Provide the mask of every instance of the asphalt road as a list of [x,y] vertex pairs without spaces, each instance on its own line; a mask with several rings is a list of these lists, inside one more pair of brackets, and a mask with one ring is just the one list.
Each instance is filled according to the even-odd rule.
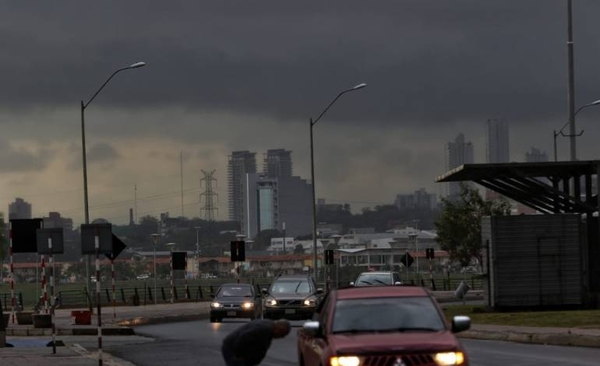
[[[170,366],[204,365],[219,366],[224,365],[220,352],[221,340],[244,321],[227,320],[223,323],[212,324],[205,321],[137,327],[135,332],[146,337],[132,337],[129,342],[126,337],[120,337],[119,342],[111,342],[104,347],[107,352],[140,366]],[[536,366],[541,365],[597,366],[600,358],[600,348],[584,348],[518,344],[507,342],[463,340],[471,359],[472,366]],[[263,364],[265,366],[288,366],[297,365],[295,330],[284,340],[275,340]],[[292,322],[296,326],[300,326],[302,322]],[[93,347],[93,344],[81,345]]]

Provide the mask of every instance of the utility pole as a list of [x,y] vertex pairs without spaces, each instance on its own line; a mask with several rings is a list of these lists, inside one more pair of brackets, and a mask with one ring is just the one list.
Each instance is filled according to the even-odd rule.
[[575,109],[574,80],[574,47],[573,36],[572,13],[572,0],[568,0],[567,4],[568,8],[568,38],[567,42],[568,54],[568,102],[569,124],[570,152],[570,161],[577,161],[576,146],[576,140]]
[[218,194],[214,192],[213,182],[216,182],[217,180],[214,176],[216,169],[209,172],[201,170],[203,177],[200,181],[201,187],[204,181],[204,192],[200,194],[200,200],[204,199],[204,205],[200,208],[203,212],[203,216],[205,220],[211,222],[215,220],[215,214],[218,210],[215,204],[215,198],[218,198]]

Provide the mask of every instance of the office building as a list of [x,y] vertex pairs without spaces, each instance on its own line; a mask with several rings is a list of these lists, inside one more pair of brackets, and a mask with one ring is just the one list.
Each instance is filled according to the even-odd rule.
[[421,209],[432,210],[437,207],[437,198],[435,194],[431,194],[427,192],[423,187],[412,194],[398,194],[395,201],[395,205],[401,210],[410,209]]
[[293,166],[291,156],[291,151],[283,149],[271,149],[264,155],[263,172],[269,177],[291,177],[293,174]]
[[528,162],[547,162],[548,160],[548,156],[546,152],[542,152],[538,149],[534,147],[531,147],[530,151],[526,152],[525,157],[525,161]]
[[[464,134],[460,133],[453,142],[446,143],[445,158],[446,172],[464,164],[474,164],[474,148],[472,142],[466,142]],[[446,196],[451,198],[460,194],[460,182],[450,182],[446,184]],[[473,183],[464,182],[470,185]]]
[[9,204],[9,219],[32,219],[32,205],[21,198],[16,198],[15,201]]
[[243,202],[244,198],[243,183],[247,174],[254,174],[257,170],[255,153],[247,151],[235,151],[229,156],[228,163],[228,188],[229,210],[229,220],[234,221],[241,222],[243,218]]
[[253,238],[260,232],[266,230],[277,230],[282,232],[285,223],[286,234],[292,237],[310,234],[312,229],[312,207],[311,202],[312,192],[310,183],[299,177],[269,177],[265,174],[246,174],[246,178],[243,184],[243,207],[242,232],[246,237]]
[[495,119],[488,119],[487,122],[486,156],[487,163],[507,163],[510,161],[509,146],[509,133],[508,122],[504,119],[499,120]]

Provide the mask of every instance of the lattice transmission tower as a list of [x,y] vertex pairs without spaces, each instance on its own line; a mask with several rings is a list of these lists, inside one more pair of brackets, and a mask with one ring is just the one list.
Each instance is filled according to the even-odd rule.
[[[200,203],[204,205],[201,206],[201,216],[207,221],[215,221],[216,214],[218,211],[215,200],[218,200],[218,194],[214,192],[214,188],[216,188],[216,184],[217,180],[214,176],[216,169],[208,172],[201,170],[203,176],[200,180],[200,187],[204,186],[204,192],[200,194]],[[213,186],[213,182],[215,183]]]

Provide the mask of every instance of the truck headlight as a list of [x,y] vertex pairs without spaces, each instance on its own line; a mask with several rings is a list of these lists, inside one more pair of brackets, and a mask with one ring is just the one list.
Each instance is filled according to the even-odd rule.
[[212,302],[211,305],[211,307],[216,308],[218,308],[223,307],[221,306],[223,305],[218,302]]
[[330,366],[359,366],[361,362],[360,358],[355,356],[341,356],[337,357],[331,357],[330,360]]
[[435,354],[434,358],[437,364],[441,366],[449,366],[462,365],[464,362],[464,354],[461,352],[445,352],[443,353],[439,353]]

